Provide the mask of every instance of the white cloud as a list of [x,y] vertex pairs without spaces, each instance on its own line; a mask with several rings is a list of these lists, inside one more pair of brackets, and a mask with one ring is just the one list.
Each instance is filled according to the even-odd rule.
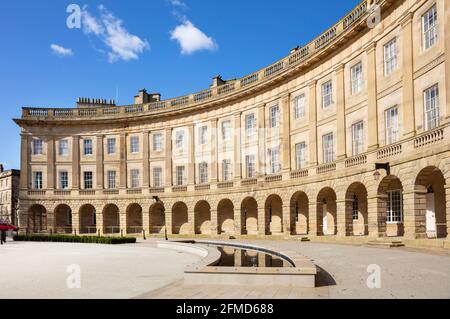
[[89,35],[92,34],[96,36],[109,48],[108,57],[110,63],[113,63],[119,60],[127,61],[132,60],[137,60],[144,50],[151,48],[146,40],[143,40],[137,36],[130,33],[123,27],[123,21],[116,17],[103,6],[99,6],[100,13],[101,13],[99,18],[94,17],[87,11],[86,6],[83,10],[83,29],[84,33]]
[[179,0],[169,0],[169,1],[172,5],[176,7],[187,8],[187,6],[183,1]]
[[204,50],[215,51],[218,47],[216,43],[213,38],[209,37],[199,29],[192,24],[189,20],[185,20],[182,24],[177,26],[174,30],[170,32],[171,36],[171,40],[176,40],[179,44],[181,48],[181,53],[188,55],[198,51]]
[[63,57],[68,56],[72,56],[73,54],[73,53],[72,49],[62,47],[62,46],[55,44],[51,44],[50,47],[53,53],[56,55]]

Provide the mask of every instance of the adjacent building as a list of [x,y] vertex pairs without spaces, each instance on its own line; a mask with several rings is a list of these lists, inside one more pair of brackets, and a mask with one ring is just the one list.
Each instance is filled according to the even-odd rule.
[[0,164],[0,222],[4,222],[9,224],[18,225],[18,220],[17,213],[19,193],[20,171],[18,170],[9,170],[5,171],[3,166],[4,165]]
[[23,117],[14,121],[21,127],[20,227],[33,232],[47,231],[88,234],[152,233],[187,234],[279,235],[401,237],[412,239],[448,238],[450,224],[450,0],[364,0],[345,17],[305,46],[293,49],[288,56],[263,69],[242,78],[228,81],[217,76],[207,90],[163,101],[160,95],[141,90],[132,105],[117,106],[114,101],[80,98],[74,109],[23,108]]

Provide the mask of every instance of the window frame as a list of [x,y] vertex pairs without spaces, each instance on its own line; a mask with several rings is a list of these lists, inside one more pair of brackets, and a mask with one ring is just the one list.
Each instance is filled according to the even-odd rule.
[[107,173],[107,189],[117,189],[117,172],[114,170],[108,170]]
[[397,37],[395,37],[389,41],[383,46],[384,66],[384,75],[387,76],[391,75],[394,71],[398,69],[398,52]]
[[131,136],[130,137],[130,153],[133,154],[138,154],[140,151],[140,141],[139,136],[135,135]]
[[[68,190],[69,188],[69,175],[67,170],[63,170],[59,171],[59,189],[64,190]],[[62,177],[65,175],[65,178]],[[65,184],[65,188],[64,186]]]
[[246,178],[255,178],[256,176],[256,158],[255,154],[247,154],[245,158],[246,176]]
[[296,169],[299,170],[304,168],[307,166],[306,157],[306,150],[307,146],[305,141],[303,141],[296,144],[295,145],[295,153],[296,165]]
[[155,133],[153,136],[153,151],[157,152],[161,152],[163,149],[163,134],[161,133]]
[[110,155],[115,155],[117,151],[117,143],[116,138],[110,137],[108,138],[107,139],[107,154]]
[[[85,190],[90,190],[94,189],[93,178],[93,172],[91,171],[84,171],[83,174],[83,185]],[[90,183],[90,188],[89,185],[89,181]],[[90,176],[90,178],[86,178]]]
[[[91,139],[83,139],[83,155],[86,156],[92,156],[93,154],[93,140]],[[90,153],[89,153],[85,151],[90,150]],[[91,145],[86,145],[89,144]]]
[[334,134],[335,133],[332,132],[325,134],[322,137],[322,143],[323,163],[325,164],[329,164],[334,162],[335,161],[334,142]]
[[208,164],[207,162],[202,162],[198,164],[199,174],[199,184],[207,184],[209,183]]
[[[399,189],[395,190],[387,191],[386,213],[386,220],[387,224],[402,224],[404,221],[403,195],[403,190]],[[394,209],[394,200],[397,200],[396,198],[393,198],[393,194],[398,194],[398,203],[399,204],[398,208],[400,209],[399,212],[394,212],[393,207]],[[394,219],[398,219],[399,220],[394,220]]]
[[153,187],[162,187],[163,183],[163,178],[162,173],[163,175],[162,168],[163,167],[154,167],[152,171],[153,177]]
[[[352,154],[353,156],[357,156],[363,154],[365,151],[364,130],[364,121],[362,120],[357,122],[356,122],[351,126],[352,138]],[[360,129],[360,131],[356,131],[356,129]]]
[[32,142],[32,154],[35,155],[43,155],[43,148],[44,150],[43,140],[40,138],[34,138]]
[[322,108],[324,109],[329,107],[334,104],[333,97],[333,82],[331,79],[323,83],[322,84]]
[[[440,126],[440,117],[439,84],[437,83],[425,90],[424,91],[424,115],[425,127],[426,131],[433,130]],[[434,113],[434,118],[429,117],[430,113]],[[434,93],[434,96],[431,96],[431,93]],[[430,124],[434,122],[431,126]]]
[[141,187],[140,169],[134,168],[132,169],[130,169],[130,186],[132,189],[136,189]]
[[[294,98],[294,119],[297,120],[304,119],[306,116],[306,97],[304,93],[299,95]],[[302,101],[302,103],[298,103],[301,101]]]
[[[59,156],[69,156],[69,143],[68,139],[60,139],[58,143],[58,152]],[[62,146],[65,145],[65,147]]]
[[275,104],[269,108],[269,124],[270,128],[276,128],[280,126],[280,120],[281,112],[280,108],[278,104]]
[[[355,95],[361,92],[362,91],[363,83],[363,66],[362,61],[360,61],[352,66],[350,70],[351,76],[351,95]],[[360,71],[357,74],[356,71]]]
[[[423,50],[426,51],[432,48],[438,41],[438,13],[436,3],[435,3],[423,14],[421,19],[422,23],[422,40]],[[433,17],[433,26],[430,23],[431,14]]]

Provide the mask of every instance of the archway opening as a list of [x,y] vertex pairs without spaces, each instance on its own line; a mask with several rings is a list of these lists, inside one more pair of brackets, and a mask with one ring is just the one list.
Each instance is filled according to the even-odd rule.
[[116,234],[120,233],[120,217],[119,208],[114,204],[107,204],[103,210],[103,232],[106,234]]
[[293,235],[307,235],[309,232],[309,203],[308,196],[303,192],[299,191],[292,196],[291,201],[290,219],[291,233]]
[[150,233],[153,234],[160,234],[164,233],[165,225],[166,225],[165,218],[165,208],[163,204],[161,203],[154,203],[150,208],[150,212],[149,216],[150,220],[149,222],[150,228]]
[[318,195],[317,200],[317,229],[318,235],[327,236],[331,236],[336,235],[337,231],[336,216],[337,212],[336,199],[336,194],[334,190],[328,187],[321,190]]
[[283,228],[282,199],[277,195],[270,195],[267,199],[265,203],[265,229],[266,235],[278,235],[283,233]]
[[218,233],[221,234],[230,234],[230,235],[235,233],[234,214],[234,206],[230,199],[224,199],[219,202],[217,211],[218,215]]
[[403,187],[399,178],[393,175],[385,177],[381,182],[378,189],[378,199],[379,233],[385,233],[389,237],[398,237],[404,235],[404,220],[403,197]]
[[177,202],[172,208],[172,233],[175,234],[189,234],[188,208],[185,203],[181,202]]
[[93,234],[97,233],[97,232],[96,209],[91,205],[90,204],[86,204],[81,207],[79,211],[80,226],[79,230],[80,234]]
[[446,205],[445,182],[445,178],[441,171],[433,166],[423,169],[417,176],[415,183],[416,187],[414,213],[417,219],[425,218],[424,222],[426,235],[429,238],[443,238],[447,237],[447,226]]
[[142,232],[143,228],[143,220],[142,207],[138,204],[135,203],[128,206],[126,212],[126,230],[127,234],[137,234]]
[[241,231],[243,235],[258,235],[258,205],[256,201],[253,197],[249,197],[244,199],[241,205]]
[[54,212],[55,220],[55,226],[54,224],[55,233],[62,234],[71,234],[72,232],[72,210],[69,206],[65,204],[61,204],[56,207]]
[[361,236],[368,235],[368,210],[367,191],[365,186],[361,182],[357,182],[350,185],[346,193],[345,218],[345,227],[346,235],[353,236]]
[[209,203],[205,201],[201,201],[196,204],[194,211],[194,218],[195,234],[200,234],[202,235],[207,234],[211,234],[211,209]]
[[45,207],[41,205],[35,204],[30,207],[28,211],[28,222],[27,220],[28,231],[32,233],[42,233],[47,231],[47,211]]

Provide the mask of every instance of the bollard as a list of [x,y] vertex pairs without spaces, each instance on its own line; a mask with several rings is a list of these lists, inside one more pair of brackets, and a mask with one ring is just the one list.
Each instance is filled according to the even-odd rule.
[[146,240],[145,230],[144,229],[142,230],[143,236],[143,240]]

